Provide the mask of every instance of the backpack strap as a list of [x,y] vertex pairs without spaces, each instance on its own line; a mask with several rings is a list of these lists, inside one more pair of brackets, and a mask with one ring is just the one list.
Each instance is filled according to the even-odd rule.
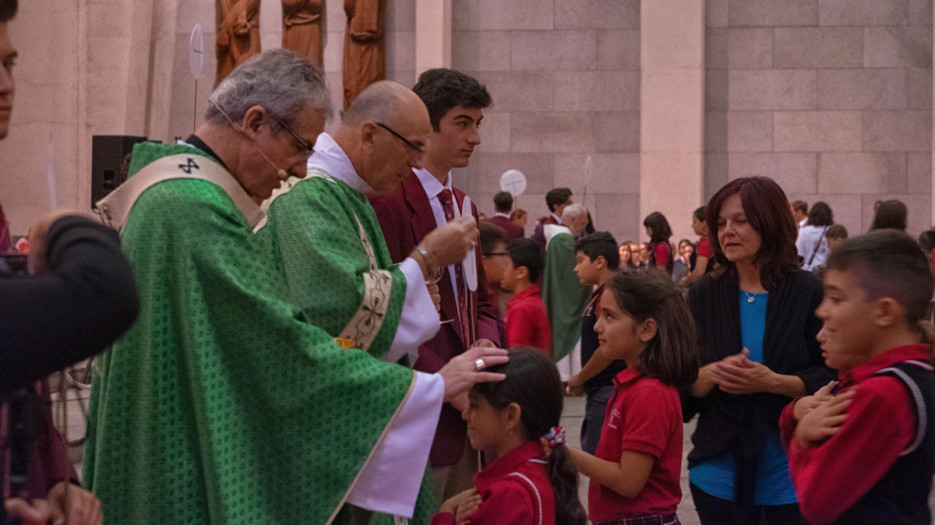
[[509,477],[515,477],[523,481],[528,485],[530,492],[534,497],[536,504],[538,520],[538,525],[543,525],[543,505],[541,495],[533,482],[526,476],[517,472],[512,472],[506,476]]
[[926,405],[921,389],[916,382],[900,365],[907,366],[916,366],[932,373],[933,369],[932,365],[923,361],[913,360],[908,360],[880,370],[873,376],[887,375],[895,378],[901,382],[907,390],[914,402],[916,408],[917,426],[916,435],[912,442],[899,455],[904,456],[913,452],[922,444],[928,423]]
[[830,227],[826,226],[822,232],[821,236],[818,239],[816,243],[812,253],[807,264],[810,267],[816,255],[821,243],[824,238],[827,231]]

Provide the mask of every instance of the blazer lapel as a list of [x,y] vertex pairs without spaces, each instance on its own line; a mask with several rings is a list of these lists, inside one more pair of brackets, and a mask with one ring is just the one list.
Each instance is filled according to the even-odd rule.
[[[413,237],[416,241],[415,245],[437,227],[437,223],[431,205],[418,177],[413,174],[403,180],[404,195],[407,204],[413,212],[411,218],[411,226]],[[438,284],[440,290],[441,300],[441,315],[444,320],[451,320],[453,330],[463,344],[463,329],[448,269],[446,267]]]

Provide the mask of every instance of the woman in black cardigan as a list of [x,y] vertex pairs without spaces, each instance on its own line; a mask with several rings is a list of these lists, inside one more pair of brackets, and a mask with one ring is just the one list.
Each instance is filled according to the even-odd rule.
[[821,282],[810,273],[799,270],[795,245],[797,229],[784,192],[773,180],[761,176],[733,180],[714,195],[707,206],[707,220],[715,255],[721,269],[702,278],[690,291],[689,304],[696,322],[700,341],[701,367],[698,380],[682,400],[685,420],[700,414],[689,459],[691,491],[703,525],[762,523],[789,525],[804,522],[799,514],[785,456],[779,440],[778,422],[781,409],[793,398],[811,393],[836,377],[824,364],[816,337],[822,322],[813,313],[823,298]]

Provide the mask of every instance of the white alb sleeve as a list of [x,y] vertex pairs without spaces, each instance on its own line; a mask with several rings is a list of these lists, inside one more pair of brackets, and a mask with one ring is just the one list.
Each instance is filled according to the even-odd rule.
[[412,517],[421,482],[425,473],[429,455],[439,418],[445,389],[444,380],[441,375],[416,372],[415,383],[409,395],[388,425],[385,438],[377,447],[361,471],[349,494],[347,502],[368,510],[399,516]]

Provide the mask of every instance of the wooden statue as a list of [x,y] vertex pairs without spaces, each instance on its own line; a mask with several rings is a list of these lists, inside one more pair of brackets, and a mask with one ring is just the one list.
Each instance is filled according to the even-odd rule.
[[344,106],[345,110],[354,98],[371,83],[385,79],[386,74],[385,29],[385,14],[386,0],[345,0],[345,10],[347,17],[347,24],[345,32],[343,68]]
[[216,0],[217,42],[216,48],[217,60],[217,81],[219,82],[240,64],[261,50],[259,28],[259,18],[260,0]]
[[323,66],[322,18],[325,7],[325,0],[281,0],[283,17],[283,31],[282,48],[295,51],[319,66]]

